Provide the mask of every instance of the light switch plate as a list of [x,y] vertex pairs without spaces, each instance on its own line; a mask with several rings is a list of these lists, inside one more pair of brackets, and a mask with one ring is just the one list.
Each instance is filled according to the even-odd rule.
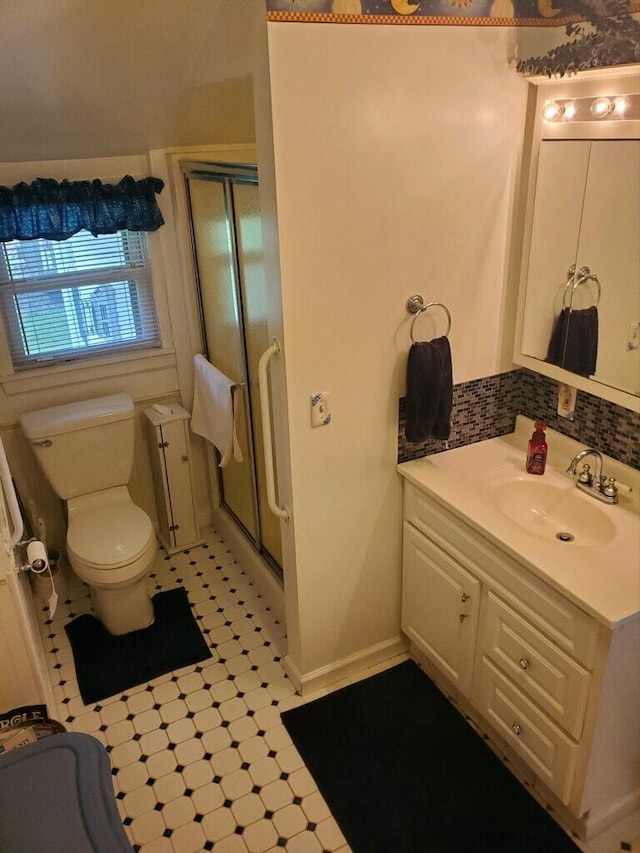
[[318,427],[328,425],[331,421],[331,415],[329,407],[329,396],[328,392],[320,392],[312,395],[310,399],[311,403],[311,423],[312,427]]

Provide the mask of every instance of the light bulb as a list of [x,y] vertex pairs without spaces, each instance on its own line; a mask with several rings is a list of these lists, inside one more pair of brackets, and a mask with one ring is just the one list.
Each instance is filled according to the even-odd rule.
[[614,110],[614,103],[609,97],[599,97],[593,101],[590,110],[593,116],[597,118],[603,118],[609,115]]
[[564,116],[566,120],[571,120],[575,117],[577,110],[576,106],[574,102],[570,102],[565,105],[564,111]]
[[623,117],[630,105],[630,102],[628,98],[624,96],[619,96],[614,99],[614,113],[616,116]]
[[565,111],[565,107],[555,101],[547,101],[543,109],[543,117],[545,121],[556,121],[564,115]]

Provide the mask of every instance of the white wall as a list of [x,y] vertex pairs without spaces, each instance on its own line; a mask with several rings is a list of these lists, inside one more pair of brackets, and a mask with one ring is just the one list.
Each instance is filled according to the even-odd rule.
[[[447,304],[452,316],[451,343],[456,384],[511,368],[501,354],[507,296],[510,224],[523,135],[527,85],[508,66],[513,36],[508,29],[270,23],[268,27],[276,188],[290,442],[290,495],[294,513],[293,532],[286,537],[285,576],[290,667],[309,683],[327,666],[393,640],[399,633],[401,519],[401,487],[396,471],[398,398],[405,394],[404,376],[411,322],[404,303],[413,292]],[[328,427],[310,429],[309,396],[318,391],[330,392],[333,420]],[[432,312],[418,321],[417,332],[423,339],[444,332],[444,318]]]
[[111,0],[102,4],[91,0],[33,0],[0,4],[0,97],[3,125],[0,137],[0,161],[83,158],[127,154],[171,146],[253,141],[253,123],[251,70],[247,66],[247,39],[256,22],[265,19],[264,0]]

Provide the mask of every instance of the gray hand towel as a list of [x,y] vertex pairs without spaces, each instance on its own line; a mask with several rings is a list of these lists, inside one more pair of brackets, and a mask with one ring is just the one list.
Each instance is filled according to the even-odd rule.
[[405,405],[405,434],[408,442],[420,442],[430,437],[445,440],[449,439],[453,391],[451,351],[448,338],[445,336],[426,342],[413,343],[410,349],[407,364],[407,385]]

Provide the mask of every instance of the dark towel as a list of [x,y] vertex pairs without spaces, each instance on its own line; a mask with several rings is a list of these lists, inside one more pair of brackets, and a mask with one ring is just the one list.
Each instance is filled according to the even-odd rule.
[[547,356],[547,362],[557,365],[577,374],[585,376],[593,375],[596,371],[597,348],[598,342],[598,315],[596,306],[585,309],[572,310],[568,308],[563,308],[557,320],[551,335]]
[[444,336],[431,341],[414,343],[410,348],[407,365],[407,388],[405,406],[405,434],[408,442],[420,442],[430,437],[445,440],[449,439],[453,391],[451,351],[448,338]]

